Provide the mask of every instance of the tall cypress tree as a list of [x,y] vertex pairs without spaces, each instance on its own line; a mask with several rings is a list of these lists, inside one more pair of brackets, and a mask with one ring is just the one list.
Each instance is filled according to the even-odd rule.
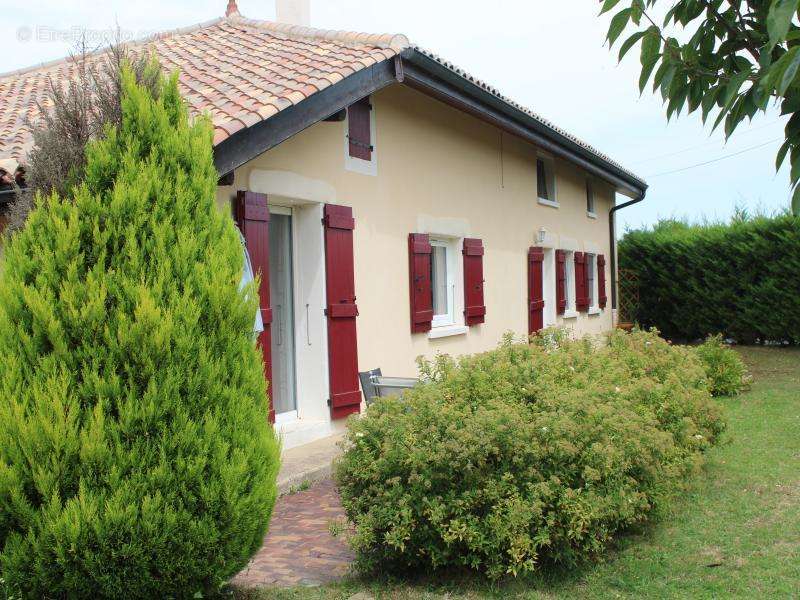
[[252,340],[255,289],[238,290],[244,260],[233,222],[214,207],[217,176],[213,167],[211,126],[205,117],[191,124],[174,76],[161,82],[157,101],[126,68],[123,73],[122,125],[89,145],[84,179],[65,197],[40,198],[25,227],[8,241],[0,271],[0,566],[8,591],[27,597],[189,597],[214,590],[244,565],[261,544],[275,501],[280,447],[266,417],[268,409],[261,360]]

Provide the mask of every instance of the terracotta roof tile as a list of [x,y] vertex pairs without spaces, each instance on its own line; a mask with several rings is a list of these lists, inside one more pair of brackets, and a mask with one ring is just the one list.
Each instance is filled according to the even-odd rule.
[[[161,33],[150,39],[129,45],[132,52],[155,51],[166,71],[180,70],[179,85],[193,115],[209,113],[214,127],[214,145],[218,144],[243,128],[252,126],[336,83],[357,71],[397,55],[412,46],[404,35],[380,35],[339,31],[330,31],[243,18],[235,11],[228,17],[179,30]],[[46,104],[50,79],[61,84],[75,77],[76,65],[72,58],[0,75],[0,158],[24,160],[32,145],[31,124],[41,116],[36,103]],[[605,155],[500,93],[497,89],[475,78],[456,66],[421,48],[413,47],[419,52],[592,153],[602,160],[641,180]],[[90,56],[89,61],[100,62],[102,53]]]
[[[214,127],[214,143],[218,144],[237,131],[266,119],[352,73],[397,54],[410,44],[403,35],[371,35],[315,29],[247,19],[234,14],[227,18],[172,32],[165,32],[152,39],[130,45],[133,53],[153,49],[166,70],[180,70],[179,84],[192,114],[209,113]],[[41,116],[36,102],[46,103],[49,80],[64,82],[75,76],[76,66],[74,59],[62,60],[0,76],[0,149],[0,158],[24,159],[32,144],[31,125]],[[94,53],[88,60],[99,62],[103,55]]]

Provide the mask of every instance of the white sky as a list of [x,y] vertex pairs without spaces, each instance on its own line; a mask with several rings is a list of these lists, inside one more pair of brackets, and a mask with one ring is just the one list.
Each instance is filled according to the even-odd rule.
[[[789,206],[788,176],[785,170],[775,175],[774,156],[782,140],[783,124],[776,113],[759,117],[751,124],[745,123],[725,146],[719,130],[710,137],[697,116],[683,117],[668,124],[660,100],[648,93],[639,98],[637,60],[634,51],[618,66],[615,53],[603,45],[608,16],[599,17],[597,0],[404,0],[311,0],[312,26],[373,32],[399,32],[483,79],[511,97],[603,151],[647,180],[651,187],[645,202],[620,212],[620,226],[638,227],[666,216],[725,218],[738,206],[754,210],[774,211]],[[89,2],[73,0],[0,0],[0,73],[68,55],[83,32],[91,42],[120,27],[124,35],[139,37],[156,31],[195,24],[223,15],[227,0],[105,0]],[[239,0],[240,13],[251,18],[274,19],[274,0]],[[746,152],[708,165],[670,174],[663,174],[742,151]]]

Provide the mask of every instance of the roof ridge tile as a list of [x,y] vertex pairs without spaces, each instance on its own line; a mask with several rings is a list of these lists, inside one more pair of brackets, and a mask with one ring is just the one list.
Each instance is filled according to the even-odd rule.
[[227,22],[247,25],[289,38],[301,38],[335,42],[352,45],[366,45],[393,50],[398,53],[412,46],[408,38],[403,34],[373,34],[352,31],[323,29],[264,20],[258,20],[234,16],[226,19]]

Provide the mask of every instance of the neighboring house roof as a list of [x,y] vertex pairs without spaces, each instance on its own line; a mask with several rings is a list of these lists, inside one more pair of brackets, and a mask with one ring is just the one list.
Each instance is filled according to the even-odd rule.
[[[243,18],[235,10],[230,16],[184,29],[162,33],[154,38],[129,45],[133,52],[152,47],[166,70],[179,70],[180,89],[193,114],[208,113],[214,126],[214,140],[217,166],[221,173],[228,172],[307,127],[388,84],[402,81],[510,130],[558,154],[579,163],[631,193],[644,192],[645,182],[605,155],[449,63],[409,43],[404,35],[377,35],[316,29]],[[32,144],[31,124],[39,115],[38,103],[47,106],[49,81],[62,82],[76,77],[76,60],[66,59],[0,76],[0,158],[24,159]],[[89,61],[101,61],[102,53],[90,55]],[[474,101],[480,106],[464,106]]]

